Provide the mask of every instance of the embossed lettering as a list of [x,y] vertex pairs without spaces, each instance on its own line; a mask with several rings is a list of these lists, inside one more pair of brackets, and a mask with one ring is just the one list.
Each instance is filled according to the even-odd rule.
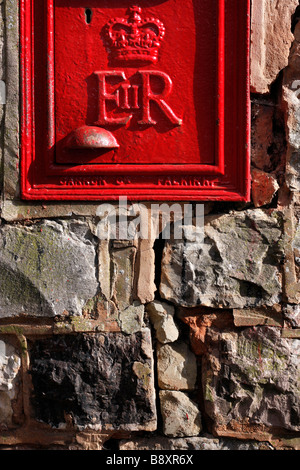
[[60,181],[60,185],[67,186],[103,186],[107,184],[106,180],[102,177],[92,177],[94,178],[81,177],[73,178],[75,177],[71,177],[69,178],[65,178],[61,180]]
[[159,178],[158,181],[158,185],[163,186],[176,186],[197,187],[213,187],[217,186],[218,182],[214,180],[210,180],[203,178],[189,177],[191,178],[182,178],[178,179],[178,178],[171,179],[170,177],[163,178],[165,179]]
[[132,85],[133,97],[132,105],[132,109],[138,109],[140,108],[139,104],[138,95],[138,91],[140,87],[139,85]]
[[124,82],[126,79],[125,72],[121,71],[106,71],[102,72],[95,72],[95,74],[98,78],[99,90],[99,105],[98,112],[99,110],[98,119],[96,124],[102,126],[107,124],[120,125],[126,125],[130,119],[131,119],[132,115],[124,117],[115,118],[107,116],[106,101],[112,101],[116,103],[117,107],[121,106],[120,105],[120,101],[119,90],[117,88],[113,94],[107,92],[107,86],[106,78],[111,77],[121,78]]
[[[158,124],[151,115],[151,103],[155,103],[163,114],[173,125],[180,126],[182,121],[169,106],[166,101],[172,91],[173,86],[171,78],[165,73],[160,71],[138,71],[141,84],[131,84],[124,71],[106,71],[100,72],[94,72],[98,79],[98,93],[99,97],[98,112],[98,118],[95,124],[100,126],[111,125],[127,125],[134,115],[129,112],[127,116],[115,117],[112,110],[109,115],[107,108],[107,102],[114,102],[116,109],[122,110],[125,113],[131,110],[139,110],[140,116],[137,124],[146,126]],[[121,81],[114,90],[114,92],[109,92],[107,88],[107,82],[110,77]],[[153,92],[152,83],[154,78],[160,82],[162,89],[160,93]],[[142,91],[139,97],[139,88]]]
[[131,85],[128,83],[123,83],[125,84],[121,84],[121,86],[120,86],[123,92],[123,102],[121,106],[121,108],[126,110],[127,109],[131,109],[131,107],[129,103],[129,89],[131,89]]
[[[139,73],[142,77],[143,85],[143,107],[142,105],[143,114],[142,118],[139,122],[139,124],[152,125],[158,124],[155,120],[153,120],[151,116],[150,105],[151,101],[156,103],[168,119],[174,124],[178,126],[182,124],[182,120],[176,116],[174,112],[166,102],[165,99],[170,95],[173,86],[171,78],[165,73],[160,71],[139,71]],[[158,77],[162,81],[164,86],[163,90],[161,94],[157,94],[152,91],[151,84],[151,77]]]

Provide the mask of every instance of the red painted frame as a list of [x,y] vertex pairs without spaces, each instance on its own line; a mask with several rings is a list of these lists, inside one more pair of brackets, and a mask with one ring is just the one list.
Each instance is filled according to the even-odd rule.
[[[199,200],[248,201],[250,196],[250,107],[249,84],[250,0],[218,0],[218,29],[217,80],[218,86],[216,92],[217,107],[216,158],[216,164],[212,165],[197,164],[183,165],[153,165],[123,164],[91,165],[57,165],[54,160],[53,151],[55,137],[54,70],[54,0],[45,0],[45,14],[47,18],[46,44],[48,61],[47,66],[47,98],[48,104],[47,127],[47,147],[42,159],[36,151],[35,144],[36,123],[34,122],[35,92],[34,62],[35,58],[34,41],[35,28],[33,11],[34,7],[34,0],[20,0],[21,87],[21,193],[23,199],[34,200],[113,200],[125,195],[132,200]],[[236,122],[240,129],[233,144],[231,156],[224,147],[226,114],[225,107],[226,93],[232,85],[236,90],[234,93],[235,105],[234,109]],[[236,39],[236,54],[235,73],[236,83],[230,84],[226,82],[225,66],[227,57],[226,38],[227,34],[233,34]],[[225,15],[227,8],[235,12],[235,31],[226,31]]]

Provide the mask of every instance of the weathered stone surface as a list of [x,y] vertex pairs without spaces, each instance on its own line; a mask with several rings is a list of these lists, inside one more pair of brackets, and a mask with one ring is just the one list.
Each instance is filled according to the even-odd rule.
[[178,310],[178,318],[190,327],[190,345],[193,352],[197,355],[201,355],[207,351],[206,340],[206,333],[208,328],[212,327],[218,328],[223,330],[234,327],[232,312],[222,310],[209,313],[205,309],[200,307],[200,308],[191,310],[182,308]]
[[258,309],[233,309],[233,314],[234,322],[235,326],[239,327],[250,326],[264,325],[271,326],[276,326],[283,327],[283,316],[281,310],[281,306],[278,305],[268,309],[264,308]]
[[180,340],[174,343],[161,345],[162,344],[157,344],[157,366],[158,384],[161,389],[170,390],[193,390],[195,387],[197,376],[197,364],[195,356],[185,342]]
[[143,326],[144,314],[144,306],[137,301],[136,300],[133,304],[127,307],[119,313],[119,321],[121,329],[124,333],[131,334],[141,330]]
[[289,322],[289,324],[293,327],[300,328],[300,305],[296,305],[288,304],[284,307],[283,312],[285,320]]
[[179,331],[174,321],[175,307],[164,302],[154,301],[147,304],[146,309],[149,315],[151,322],[155,329],[156,333],[156,337],[160,343],[164,344],[176,341],[179,336]]
[[155,281],[154,283],[155,275],[155,253],[153,247],[153,240],[149,239],[140,239],[138,242],[137,260],[136,269],[137,273],[136,274],[137,279],[136,282],[136,294],[141,303],[145,304],[154,300],[156,288]]
[[21,360],[15,348],[8,343],[0,339],[0,425],[10,425],[12,422],[13,411],[12,406],[12,401],[16,396],[18,389],[16,378],[21,365]]
[[[151,346],[142,331],[144,304],[154,299],[154,252],[151,240],[141,240],[136,245],[101,241],[98,253],[85,223],[38,223],[34,226],[2,226],[0,230],[0,316],[31,315],[62,315],[62,322],[55,323],[53,331],[60,336],[30,345],[36,409],[38,417],[54,426],[63,427],[72,419],[78,429],[88,429],[85,433],[76,433],[76,443],[84,448],[101,450],[102,446],[101,429],[129,431],[155,429],[155,412]],[[208,314],[191,312],[182,319],[189,327],[192,351],[203,356],[203,374],[207,412],[214,419],[218,433],[233,431],[240,437],[250,424],[257,429],[264,426],[290,431],[292,436],[299,431],[299,385],[296,381],[299,359],[298,355],[299,333],[299,298],[295,294],[300,272],[299,228],[296,220],[291,242],[292,282],[285,272],[285,281],[290,287],[285,301],[290,302],[283,311],[286,329],[282,327],[280,316],[261,315],[260,304],[265,309],[281,301],[281,222],[267,212],[251,211],[246,215],[233,213],[222,216],[223,226],[215,216],[208,222],[204,247],[190,242],[188,235],[182,245],[167,243],[164,259],[162,290],[167,289],[165,298],[180,305],[193,306],[198,304],[223,310]],[[4,33],[0,22],[0,57],[3,35],[5,40],[7,67],[4,72],[0,59],[0,79],[7,78],[7,101],[4,126],[0,107],[0,120],[4,129],[4,194],[2,218],[7,221],[23,220],[26,225],[31,219],[90,216],[97,222],[98,205],[93,203],[19,202],[19,114],[18,5],[15,0],[0,1],[6,16]],[[269,94],[270,86],[287,63],[287,57],[292,38],[290,27],[291,16],[299,0],[253,0],[252,69],[252,92]],[[300,26],[295,29],[295,38],[284,80],[283,104],[286,108],[287,164],[287,185],[295,194],[300,190],[300,111],[299,102]],[[279,104],[274,93],[271,97],[264,97],[264,104],[256,106],[252,129],[252,163],[257,169],[281,176],[277,170],[275,114]],[[0,424],[9,427],[12,417],[12,401],[18,391],[16,381],[20,358],[7,349],[2,357],[3,346],[0,340]],[[181,439],[163,439],[155,445],[150,438],[146,445],[160,449],[254,449],[259,443],[203,437]],[[163,419],[170,433],[185,433],[195,410],[190,413],[182,393],[176,402],[172,393],[173,407],[164,406],[171,413]],[[178,331],[170,315],[158,316],[154,323],[158,340],[162,343],[178,341]],[[256,208],[271,201],[274,184],[266,198],[266,188],[256,176],[258,183],[254,200]],[[42,319],[34,326],[26,319],[25,334],[49,334]],[[21,437],[14,429],[9,442],[16,446],[17,439],[29,446],[28,435]],[[36,430],[35,443],[57,442],[55,437],[38,438]],[[124,332],[134,337],[118,334],[99,334],[99,329]],[[182,377],[184,367],[183,360],[172,375]],[[263,324],[279,326],[267,329],[244,327]],[[205,208],[206,214],[220,207],[217,202]],[[61,336],[64,327],[73,335]],[[83,331],[93,331],[95,335],[77,334]],[[48,239],[38,230],[45,227]],[[5,436],[1,433],[1,446],[5,445]],[[198,433],[199,425],[188,433]],[[62,444],[60,429],[55,431]],[[263,199],[257,192],[263,187]],[[175,383],[168,379],[168,386],[173,387]],[[166,354],[172,359],[174,350]],[[267,177],[256,170],[256,175]],[[176,423],[169,422],[174,416]]]
[[288,303],[297,305],[300,301],[300,285],[298,281],[298,277],[296,261],[296,255],[297,253],[295,249],[297,244],[294,244],[296,229],[295,227],[296,223],[296,219],[293,206],[288,206],[284,211],[284,281],[283,285],[284,291],[284,300]]
[[300,83],[299,79],[300,65],[300,23],[298,22],[295,29],[295,38],[290,53],[288,66],[285,70],[283,80],[282,106],[285,111],[287,147],[286,162],[286,176],[285,178],[288,186],[291,191],[299,191],[300,187],[300,182],[299,173],[300,167],[299,163],[300,145],[299,141],[300,123],[300,99],[299,89]]
[[290,90],[287,86],[284,87],[283,96],[287,110],[286,114],[287,118],[286,121],[288,146],[286,160],[286,181],[288,186],[291,191],[299,191],[300,187],[300,180],[299,176],[300,172],[300,153],[299,138],[298,138],[300,130],[300,102],[297,94],[299,90],[296,92],[293,86],[297,87],[298,86],[297,82],[292,82]]
[[276,193],[279,188],[279,185],[275,176],[271,174],[266,173],[263,171],[254,168],[251,170],[252,182],[252,198],[255,207],[260,207],[271,203]]
[[[131,234],[129,211],[128,218],[128,222],[129,226],[128,230],[130,239],[103,240],[99,240],[99,278],[101,289],[106,298],[114,298],[115,302],[122,308],[129,305],[134,300],[138,300],[143,304],[150,302],[154,299],[156,288],[154,281],[155,273],[155,256],[153,248],[154,240],[141,238],[133,238],[137,235],[134,230]],[[97,226],[93,225],[93,233],[99,237],[101,222]],[[148,220],[148,212],[147,207],[144,207],[143,212]],[[112,249],[109,248],[112,244]]]
[[131,246],[123,249],[113,250],[111,258],[113,264],[112,287],[112,297],[119,309],[122,310],[132,304],[133,298],[134,276],[134,269],[136,253],[136,248]]
[[144,317],[144,307],[139,300],[134,300],[135,296],[135,268],[137,251],[133,240],[113,240],[112,242],[105,240],[100,240],[98,250],[98,273],[101,292],[107,302],[111,303],[119,313],[118,316],[118,322],[122,331],[126,333],[131,334],[142,329]]
[[178,305],[186,307],[204,306],[209,307],[234,308],[251,307],[277,304],[281,298],[281,278],[280,261],[282,257],[281,239],[282,235],[282,218],[280,212],[257,209],[240,212],[234,212],[224,215],[208,216],[206,219],[204,243],[190,242],[187,234],[184,240],[175,242],[171,241],[167,242],[163,253],[160,292],[163,298]]
[[90,429],[103,431],[116,430],[126,430],[130,431],[145,430],[152,431],[156,429],[156,417],[151,338],[150,331],[145,328],[142,332],[129,336],[116,333],[102,333],[95,335],[82,334],[72,335],[63,335],[35,341],[30,352],[31,366],[30,372],[32,376],[33,388],[32,402],[35,412],[36,418],[55,427],[64,427],[68,416],[79,430]]
[[299,209],[298,206],[296,211],[295,209],[294,219],[295,221],[294,234],[292,242],[292,248],[294,256],[294,261],[295,265],[298,269],[298,275],[297,277],[299,278],[300,255],[300,222],[299,213]]
[[17,226],[3,226],[0,231],[0,270],[1,274],[0,297],[0,316],[6,317],[23,314],[34,316],[48,316],[59,315],[66,311],[70,314],[80,314],[86,301],[96,295],[98,287],[96,276],[95,257],[95,248],[90,238],[90,234],[87,224],[76,222],[70,224],[48,221],[27,227]]
[[65,204],[61,202],[52,202],[42,201],[44,202],[12,200],[7,199],[3,201],[2,206],[1,217],[8,222],[38,219],[64,217],[80,217],[91,216],[95,217],[97,213],[99,205],[87,201],[84,203],[74,201],[70,204]]
[[105,450],[105,442],[110,439],[110,434],[106,435],[102,433],[100,434],[96,432],[86,431],[87,432],[77,432],[75,438],[75,442],[68,446],[68,450],[74,450],[85,451],[90,450],[94,451]]
[[282,331],[282,338],[287,338],[300,339],[300,328],[294,329],[288,328],[284,328]]
[[238,332],[224,332],[216,330],[208,330],[206,335],[210,353],[203,357],[202,368],[202,379],[206,413],[214,421],[214,431],[222,435],[226,434],[226,430],[236,430],[236,434],[250,432],[258,433],[268,430],[277,429],[293,431],[300,431],[300,424],[299,339],[282,339],[281,334],[281,329],[273,327],[246,328]]
[[[4,54],[5,54],[4,45],[5,37],[4,39],[5,31],[5,25],[3,15],[3,11],[1,11],[0,14],[0,63],[1,61],[0,70],[0,77],[2,81],[5,77],[5,66],[4,68],[5,63]],[[4,101],[3,99],[1,104],[5,104],[5,99]],[[1,3],[3,3],[2,0]]]
[[270,171],[272,168],[272,164],[270,150],[274,139],[273,132],[274,107],[271,102],[267,104],[256,103],[255,100],[252,104],[251,113],[251,163],[257,168],[264,171]]
[[[3,16],[2,12],[0,12],[0,91],[0,110],[1,134],[1,142],[3,142],[2,131],[3,133],[3,120],[5,108],[6,96],[6,86],[4,81],[5,77],[5,71],[4,67],[5,62],[4,57],[4,40],[5,40],[4,36],[5,32]],[[0,155],[0,162],[4,161],[3,160],[3,147],[1,144]],[[0,176],[0,185],[2,185],[3,176],[2,175],[3,165],[1,165]]]
[[109,301],[112,297],[112,281],[111,277],[112,277],[111,271],[112,267],[111,265],[110,250],[110,242],[107,240],[99,240],[98,249],[98,272],[99,284],[101,291],[102,295],[104,296],[105,300]]
[[154,450],[158,451],[163,450],[170,450],[174,451],[179,450],[195,451],[208,450],[273,450],[273,446],[267,442],[243,441],[243,440],[220,438],[216,438],[210,435],[204,435],[199,437],[173,438],[161,437],[161,436],[145,438],[138,438],[130,440],[121,440],[119,447],[121,451],[141,450]]
[[19,84],[20,80],[19,75],[19,5],[13,0],[4,1],[3,10],[5,17],[5,69],[6,91],[7,92],[5,110],[5,122],[3,162],[3,191],[6,198],[19,198],[19,170],[20,166],[19,153],[19,129],[20,125],[19,114]]
[[276,78],[279,72],[287,65],[290,46],[293,40],[293,36],[291,30],[291,18],[298,5],[298,0],[282,0],[274,2],[273,0],[252,0],[252,36],[251,59],[251,91],[258,93],[269,93],[271,85]]
[[163,421],[163,433],[167,436],[176,437],[191,436],[195,436],[200,433],[202,428],[200,411],[195,403],[190,399],[186,393],[175,391],[160,391],[159,393],[161,410]]
[[252,193],[253,201],[257,207],[270,203],[275,193],[283,182],[283,178],[286,153],[286,145],[285,118],[282,110],[274,99],[269,98],[253,97],[251,105],[251,149],[252,179]]
[[[288,82],[291,83],[291,80],[297,79],[297,75],[296,75],[300,65],[299,60],[299,54],[300,32],[300,27],[299,20],[295,26],[294,33],[294,39],[291,49],[290,47],[289,56],[288,67],[285,69],[284,74],[284,79],[285,77],[284,83]],[[292,89],[296,90],[298,88],[296,87],[292,87]]]

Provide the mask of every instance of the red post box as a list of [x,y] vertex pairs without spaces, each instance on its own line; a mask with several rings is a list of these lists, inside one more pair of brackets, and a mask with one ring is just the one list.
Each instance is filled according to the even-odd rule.
[[21,186],[23,198],[37,200],[113,200],[123,195],[133,200],[247,200],[249,196],[249,82],[248,78],[249,44],[249,0],[141,0],[136,4],[127,0],[89,0],[88,4],[80,0],[21,0],[21,63],[22,83],[21,124]]

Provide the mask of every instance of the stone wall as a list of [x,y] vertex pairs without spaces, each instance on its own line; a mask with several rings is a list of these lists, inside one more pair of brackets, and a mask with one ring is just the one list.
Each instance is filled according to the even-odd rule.
[[251,83],[252,117],[252,199],[248,204],[206,202],[205,209],[204,242],[191,241],[191,232],[187,229],[182,240],[164,239],[101,240],[96,203],[24,203],[19,198],[19,172],[18,5],[16,0],[5,0],[0,3],[2,19],[0,23],[0,83],[2,92],[6,86],[6,105],[2,93],[0,109],[2,143],[1,147],[2,191],[0,237],[0,449],[122,449],[210,450],[300,449],[299,343],[300,331],[300,27],[300,8],[298,0],[252,0]]

